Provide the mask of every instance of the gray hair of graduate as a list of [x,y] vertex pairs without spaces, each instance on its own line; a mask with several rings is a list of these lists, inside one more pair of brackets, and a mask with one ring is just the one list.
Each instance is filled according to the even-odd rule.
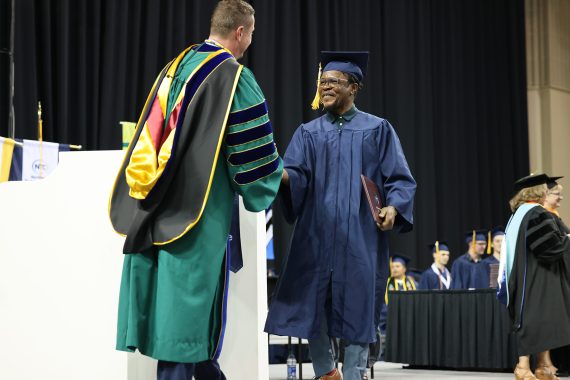
[[547,192],[547,188],[546,184],[539,185],[522,189],[509,201],[510,207],[512,212],[515,212],[519,206],[527,202],[537,202],[542,204]]
[[211,19],[210,34],[226,37],[233,31],[242,26],[246,29],[251,28],[252,24],[252,17],[255,13],[254,7],[242,0],[221,0],[217,5],[213,12]]

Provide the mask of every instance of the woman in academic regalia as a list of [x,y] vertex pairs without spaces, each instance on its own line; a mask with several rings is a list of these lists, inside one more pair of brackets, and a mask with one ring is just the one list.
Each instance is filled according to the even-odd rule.
[[[556,370],[550,358],[550,350],[570,344],[570,238],[562,232],[551,214],[542,205],[546,195],[548,176],[541,174],[522,178],[515,183],[515,196],[509,201],[513,214],[508,224],[501,254],[498,297],[507,307],[517,335],[519,360],[514,372],[516,379],[524,380],[539,379],[557,380]],[[534,373],[530,370],[530,354],[537,356],[537,366]]]
[[561,218],[558,210],[560,206],[563,199],[562,190],[563,192],[563,186],[556,181],[564,177],[550,177],[547,183],[548,190],[543,205],[550,213],[552,213],[561,231],[567,234],[570,234],[570,229],[564,222]]

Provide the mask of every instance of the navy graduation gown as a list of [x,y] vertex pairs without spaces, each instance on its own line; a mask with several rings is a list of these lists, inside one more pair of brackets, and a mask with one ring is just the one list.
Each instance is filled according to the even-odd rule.
[[466,289],[473,288],[480,289],[489,287],[488,276],[485,276],[484,266],[481,261],[475,263],[471,258],[467,252],[465,254],[456,259],[453,264],[451,273],[452,279],[452,289]]
[[329,335],[353,342],[374,342],[388,275],[388,235],[379,230],[374,222],[361,184],[360,175],[364,174],[379,186],[383,204],[394,206],[398,212],[394,229],[403,233],[411,230],[413,222],[412,211],[416,184],[410,172],[398,138],[392,126],[385,120],[354,109],[340,117],[327,114],[299,127],[296,131],[284,156],[284,165],[289,175],[289,186],[280,190],[287,219],[296,223],[288,256],[268,314],[265,331],[274,334],[310,338],[318,338],[320,324],[323,318],[327,318]]
[[[435,273],[431,267],[423,272],[419,282],[418,289],[433,289],[437,290],[444,289],[448,289],[445,284],[440,281],[439,276]],[[449,287],[451,289],[451,283]]]

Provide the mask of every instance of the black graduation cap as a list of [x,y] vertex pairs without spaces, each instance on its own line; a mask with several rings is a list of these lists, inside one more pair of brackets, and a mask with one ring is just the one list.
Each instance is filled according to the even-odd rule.
[[557,176],[553,177],[549,177],[549,179],[547,183],[547,186],[549,190],[552,189],[558,185],[557,180],[558,180],[564,177],[562,176]]
[[540,173],[542,174],[532,174],[528,176],[518,179],[514,184],[514,193],[517,193],[523,189],[532,187],[548,183],[550,179],[546,174]]
[[444,251],[450,251],[449,246],[447,241],[435,241],[437,242],[428,245],[428,248],[432,251],[430,252],[435,253],[443,250]]
[[399,253],[393,253],[391,256],[391,262],[398,262],[407,267],[408,263],[412,260],[407,256]]
[[366,74],[369,52],[365,51],[321,51],[321,62],[322,72],[330,71],[334,70],[353,75],[360,81],[362,81]]
[[492,238],[499,235],[505,235],[505,228],[502,226],[496,226],[498,227],[494,227],[491,231],[491,234]]

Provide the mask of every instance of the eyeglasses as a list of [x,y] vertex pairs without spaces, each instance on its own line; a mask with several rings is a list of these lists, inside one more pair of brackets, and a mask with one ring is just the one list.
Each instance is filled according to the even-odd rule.
[[319,86],[321,87],[325,87],[329,86],[333,87],[337,87],[342,86],[340,85],[346,83],[350,82],[346,79],[338,78],[324,78],[319,81]]

